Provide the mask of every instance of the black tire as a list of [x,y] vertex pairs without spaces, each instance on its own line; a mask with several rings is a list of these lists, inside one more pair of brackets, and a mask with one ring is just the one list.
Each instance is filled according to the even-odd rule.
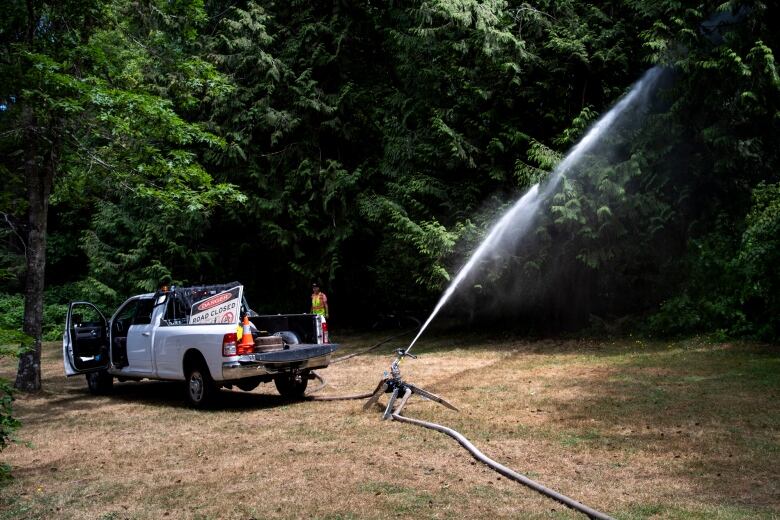
[[196,364],[187,371],[185,386],[185,395],[187,402],[191,407],[199,409],[207,408],[214,403],[218,390],[207,368],[202,364]]
[[295,400],[299,400],[303,398],[308,384],[309,377],[309,370],[304,371],[288,373],[278,375],[274,379],[276,387],[280,395],[285,398]]
[[113,376],[109,374],[106,370],[102,370],[95,372],[86,373],[86,379],[89,391],[93,395],[106,395],[110,393],[113,387]]

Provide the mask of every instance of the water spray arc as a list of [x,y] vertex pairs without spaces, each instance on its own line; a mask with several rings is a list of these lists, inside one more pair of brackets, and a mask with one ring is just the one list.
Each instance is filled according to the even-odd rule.
[[447,288],[422,327],[406,349],[406,353],[410,352],[413,346],[466,278],[486,255],[510,235],[513,240],[517,240],[527,233],[540,206],[554,191],[564,176],[568,172],[614,128],[615,123],[631,109],[635,108],[647,99],[647,95],[653,91],[663,71],[660,67],[654,67],[646,72],[643,76],[617,104],[591,127],[583,138],[571,150],[551,173],[545,184],[538,183],[534,185],[495,223],[481,243]]

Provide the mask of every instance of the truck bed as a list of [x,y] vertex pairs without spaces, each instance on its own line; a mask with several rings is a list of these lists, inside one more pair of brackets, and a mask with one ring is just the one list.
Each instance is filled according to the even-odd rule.
[[266,333],[271,334],[282,331],[290,331],[296,334],[301,344],[313,344],[317,343],[317,336],[316,323],[311,314],[281,314],[277,315],[265,315],[251,316],[249,319],[261,333]]

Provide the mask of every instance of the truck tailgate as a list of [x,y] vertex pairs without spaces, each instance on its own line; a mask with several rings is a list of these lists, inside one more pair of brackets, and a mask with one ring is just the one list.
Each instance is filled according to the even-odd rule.
[[264,376],[270,376],[294,370],[308,370],[327,367],[330,362],[331,354],[338,348],[338,344],[294,344],[285,349],[268,352],[261,352],[243,355],[234,360],[222,362],[222,381],[232,381],[251,377]]
[[254,362],[266,364],[289,363],[294,363],[303,361],[328,355],[335,351],[339,346],[336,344],[297,344],[291,345],[287,349],[253,354]]

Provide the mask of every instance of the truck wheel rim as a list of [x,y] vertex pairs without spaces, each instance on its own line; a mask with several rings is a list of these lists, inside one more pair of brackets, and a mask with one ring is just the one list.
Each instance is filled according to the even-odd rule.
[[203,393],[203,382],[201,374],[195,371],[190,377],[189,387],[191,398],[195,401],[200,401],[202,397]]

